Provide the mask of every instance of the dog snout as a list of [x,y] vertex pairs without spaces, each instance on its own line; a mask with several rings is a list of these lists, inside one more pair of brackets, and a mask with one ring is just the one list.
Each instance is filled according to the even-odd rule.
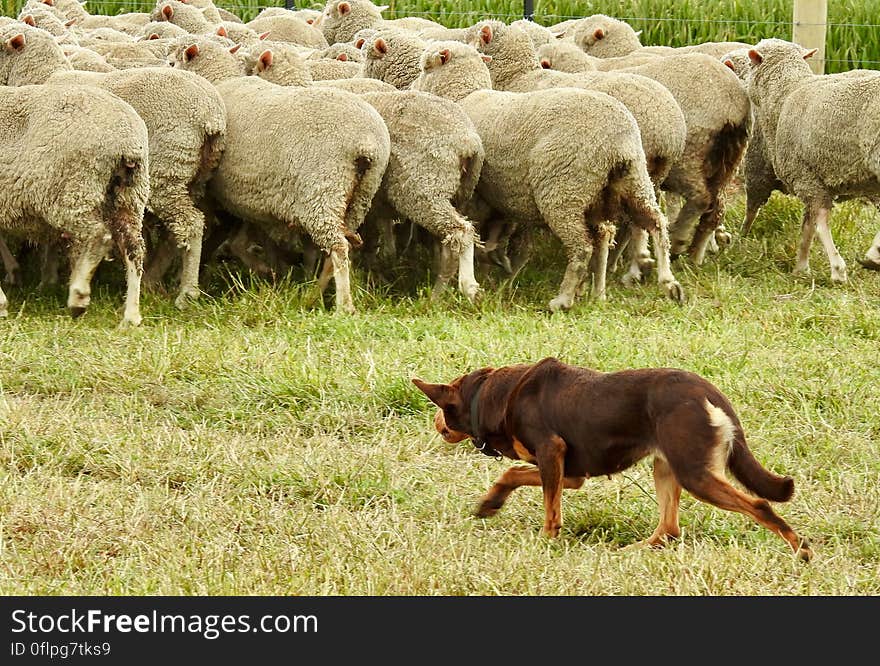
[[446,423],[442,409],[438,409],[434,418],[434,427],[444,440],[449,443],[457,443],[467,438],[467,434],[458,432],[448,427]]

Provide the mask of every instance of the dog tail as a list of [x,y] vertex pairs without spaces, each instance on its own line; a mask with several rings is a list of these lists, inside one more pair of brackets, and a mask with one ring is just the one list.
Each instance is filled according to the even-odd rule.
[[777,502],[784,502],[790,500],[794,492],[794,480],[788,476],[779,476],[770,472],[763,467],[752,454],[746,443],[742,429],[738,427],[735,432],[728,462],[728,467],[736,479],[752,492],[765,499]]

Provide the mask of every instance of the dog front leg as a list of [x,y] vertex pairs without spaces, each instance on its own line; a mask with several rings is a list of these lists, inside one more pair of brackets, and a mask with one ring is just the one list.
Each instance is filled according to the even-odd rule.
[[562,524],[561,507],[561,493],[563,486],[564,457],[566,448],[564,440],[554,434],[544,446],[536,447],[536,457],[542,485],[544,498],[545,518],[543,531],[546,536],[557,537]]
[[[486,518],[494,516],[500,509],[513,491],[520,486],[542,486],[541,477],[537,468],[533,467],[513,466],[503,473],[490,489],[481,502],[474,515],[480,518]],[[578,489],[583,485],[586,477],[563,477],[563,488]]]

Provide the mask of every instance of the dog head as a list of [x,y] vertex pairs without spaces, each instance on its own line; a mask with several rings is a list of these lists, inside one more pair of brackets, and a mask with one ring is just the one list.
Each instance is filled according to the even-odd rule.
[[433,384],[414,378],[413,383],[439,408],[434,417],[434,427],[447,443],[457,443],[476,436],[476,424],[471,423],[475,408],[473,403],[486,376],[494,370],[490,368],[483,368],[453,380],[450,384]]

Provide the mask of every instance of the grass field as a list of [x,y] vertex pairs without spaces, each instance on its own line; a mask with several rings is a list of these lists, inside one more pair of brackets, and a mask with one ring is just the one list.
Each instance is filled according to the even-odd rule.
[[[800,208],[784,197],[774,197],[755,225],[754,238],[742,239],[698,270],[681,260],[673,267],[690,296],[684,307],[662,300],[655,284],[629,288],[611,283],[608,303],[581,302],[569,313],[550,316],[544,309],[559,283],[561,253],[552,241],[514,285],[486,275],[487,297],[471,307],[452,294],[433,304],[425,295],[425,274],[402,286],[355,291],[360,313],[350,318],[307,305],[309,285],[252,283],[231,269],[215,272],[204,300],[182,315],[160,294],[143,298],[144,326],[132,331],[116,330],[122,298],[121,276],[112,269],[99,272],[91,310],[77,322],[66,317],[62,295],[9,288],[11,318],[0,323],[0,594],[308,594],[312,595],[559,594],[873,595],[880,593],[880,276],[857,266],[879,222],[857,203],[836,208],[834,230],[852,277],[848,286],[831,286],[823,253],[814,247],[812,279],[791,276]],[[726,392],[741,415],[752,450],[769,469],[794,475],[797,490],[792,502],[776,506],[796,531],[812,539],[816,557],[807,567],[796,562],[784,541],[740,515],[721,511],[683,495],[681,542],[661,551],[623,548],[650,535],[658,518],[648,460],[619,476],[588,480],[583,489],[564,493],[562,536],[553,542],[539,535],[544,513],[538,488],[521,488],[495,518],[483,521],[469,517],[473,507],[506,465],[476,453],[468,442],[448,446],[431,429],[432,408],[409,379],[447,380],[479,366],[536,360],[548,355],[610,371],[629,367],[676,366],[701,373]],[[728,209],[728,225],[737,229],[743,206],[735,200]]]

